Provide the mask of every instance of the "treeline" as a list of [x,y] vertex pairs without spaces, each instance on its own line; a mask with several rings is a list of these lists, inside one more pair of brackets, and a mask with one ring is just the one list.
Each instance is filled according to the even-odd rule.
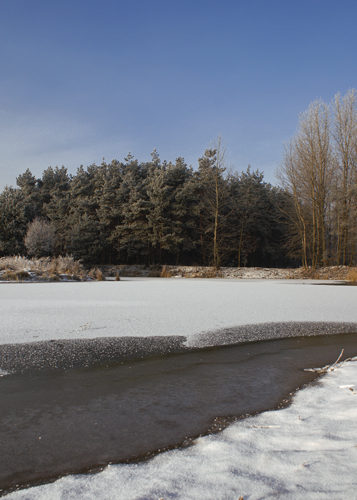
[[357,95],[354,89],[347,92],[345,96],[337,94],[330,106],[319,100],[312,103],[306,112],[301,115],[297,132],[286,146],[279,176],[283,186],[294,202],[288,206],[285,214],[289,221],[287,228],[287,243],[291,254],[300,255],[303,266],[322,267],[330,264],[355,265],[357,254]]
[[140,162],[129,154],[123,162],[116,160],[78,169],[76,175],[69,175],[65,167],[47,168],[39,180],[28,170],[18,177],[16,189],[6,187],[0,195],[0,256],[24,254],[39,256],[43,254],[70,255],[87,265],[110,264],[166,264],[282,267],[296,265],[319,267],[330,265],[355,265],[357,254],[357,93],[351,89],[344,97],[338,93],[330,106],[316,100],[301,116],[296,134],[285,147],[282,163],[278,173],[282,188],[273,187],[264,181],[263,173],[251,171],[228,173],[224,167],[224,150],[221,139],[198,160],[198,168],[194,170],[180,157],[173,163],[160,160],[155,149],[150,162]]
[[[283,266],[290,263],[284,248],[283,206],[286,198],[283,191],[264,182],[263,174],[249,170],[228,175],[224,170],[221,142],[215,148],[206,150],[195,172],[180,156],[174,163],[161,161],[155,149],[150,162],[140,162],[130,155],[122,162],[114,160],[110,163],[103,162],[98,166],[94,164],[85,169],[81,166],[75,175],[69,175],[65,167],[46,168],[41,179],[35,178],[29,170],[17,177],[17,189],[6,187],[0,196],[0,256],[19,254],[71,254],[86,265],[101,264],[166,264],[256,266]],[[43,235],[38,233],[39,221],[46,221]],[[51,235],[55,234],[53,245],[42,242]],[[29,224],[33,229],[29,235]]]

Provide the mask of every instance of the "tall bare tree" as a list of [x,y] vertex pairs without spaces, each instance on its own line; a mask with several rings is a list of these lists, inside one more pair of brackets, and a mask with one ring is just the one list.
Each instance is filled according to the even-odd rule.
[[336,260],[337,264],[345,264],[353,262],[356,248],[356,213],[357,205],[356,194],[357,172],[357,92],[353,89],[348,91],[346,95],[342,97],[339,93],[335,96],[333,104],[334,119],[333,124],[333,137],[335,145],[336,165],[336,177],[333,208],[335,217],[333,222],[336,236]]
[[205,250],[209,250],[212,263],[218,269],[221,264],[221,257],[224,247],[223,241],[225,236],[225,232],[224,228],[226,220],[225,213],[225,203],[228,197],[227,184],[223,178],[223,174],[226,170],[224,162],[225,154],[225,148],[220,135],[211,149],[207,149],[203,157],[199,159],[199,169],[197,174],[200,186],[199,191],[201,206],[201,218],[202,228],[201,232],[202,246]]
[[309,107],[307,111],[300,116],[298,130],[286,147],[283,159],[278,175],[284,188],[294,197],[294,212],[293,221],[295,225],[296,234],[300,240],[303,265],[307,266],[309,257],[312,267],[327,265],[326,240],[326,218],[329,205],[328,200],[333,172],[333,153],[330,138],[330,115],[328,106],[319,100],[315,100]]

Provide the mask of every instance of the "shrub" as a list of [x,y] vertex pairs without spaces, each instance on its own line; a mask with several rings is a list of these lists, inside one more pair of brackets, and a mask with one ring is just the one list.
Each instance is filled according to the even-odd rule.
[[29,254],[36,257],[40,257],[48,255],[52,253],[55,242],[55,230],[52,224],[48,221],[44,219],[36,218],[29,225],[24,241],[26,247]]

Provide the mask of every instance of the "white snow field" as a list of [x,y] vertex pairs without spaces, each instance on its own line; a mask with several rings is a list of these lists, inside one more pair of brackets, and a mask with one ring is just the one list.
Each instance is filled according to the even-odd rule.
[[[166,500],[172,499],[193,500],[256,500],[271,498],[315,500],[326,499],[357,499],[357,362],[351,361],[322,377],[316,384],[297,392],[290,407],[281,410],[268,412],[236,422],[220,433],[197,439],[192,447],[162,453],[148,461],[135,464],[110,465],[97,475],[69,475],[49,484],[10,493],[6,498],[13,500]],[[357,287],[342,286],[296,281],[274,281],[142,279],[124,279],[119,282],[24,284],[0,284],[0,344],[30,342],[42,340],[129,336],[185,335],[189,342],[201,333],[242,325],[275,322],[357,322]]]
[[0,283],[0,344],[30,342],[55,339],[78,339],[104,337],[179,335],[186,336],[189,342],[200,333],[242,325],[275,322],[357,322],[357,287],[328,284],[314,281],[276,280],[154,279],[127,279],[121,281],[65,283]]

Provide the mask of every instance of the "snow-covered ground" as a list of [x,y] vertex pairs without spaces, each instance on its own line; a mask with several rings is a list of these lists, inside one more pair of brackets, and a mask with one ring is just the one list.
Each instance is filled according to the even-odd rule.
[[[85,500],[97,499],[116,500],[203,499],[226,500],[276,498],[299,499],[356,499],[357,437],[357,362],[350,362],[323,377],[317,384],[297,392],[290,408],[268,412],[236,422],[220,433],[198,439],[192,447],[163,453],[148,462],[126,465],[110,465],[97,475],[75,475],[65,477],[51,484],[19,491],[8,495],[9,500]],[[244,325],[292,322],[312,322],[357,323],[357,288],[296,281],[279,281],[124,279],[119,282],[22,284],[0,284],[0,344],[59,339],[129,336],[184,335],[192,345],[199,334]]]
[[269,498],[323,500],[327,499],[342,500],[355,499],[357,488],[356,468],[357,464],[357,362],[349,362],[338,369],[325,375],[318,383],[297,393],[291,406],[282,410],[268,412],[236,422],[219,434],[199,438],[192,447],[164,453],[147,462],[125,465],[110,465],[97,475],[76,475],[64,477],[54,483],[13,493],[8,496],[9,500],[155,500],[163,499],[201,500],[255,500]]

